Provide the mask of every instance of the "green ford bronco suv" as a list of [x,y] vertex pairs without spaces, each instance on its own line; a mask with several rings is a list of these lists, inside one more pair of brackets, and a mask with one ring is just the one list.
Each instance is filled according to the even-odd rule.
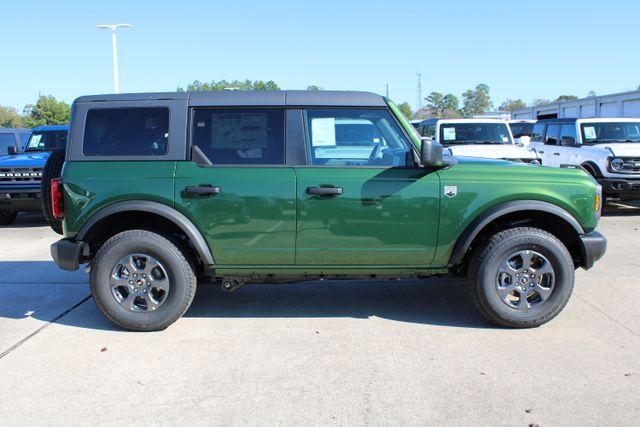
[[601,208],[601,188],[581,168],[546,168],[500,161],[443,156],[442,146],[432,141],[422,141],[391,100],[371,93],[286,91],[280,92],[218,92],[131,94],[80,97],[73,103],[71,128],[67,148],[52,154],[45,171],[48,217],[54,229],[63,231],[65,238],[52,245],[51,252],[58,267],[76,271],[81,264],[89,263],[91,289],[97,306],[112,321],[125,329],[145,331],[164,329],[183,315],[193,300],[198,280],[218,281],[224,290],[234,290],[245,283],[281,283],[319,279],[420,278],[451,273],[467,278],[474,303],[491,322],[508,327],[534,327],[549,321],[564,308],[572,291],[576,267],[590,268],[604,253],[607,240],[595,231]]

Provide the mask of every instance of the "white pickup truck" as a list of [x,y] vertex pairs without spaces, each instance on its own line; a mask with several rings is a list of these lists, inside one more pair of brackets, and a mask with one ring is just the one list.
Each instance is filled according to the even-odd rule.
[[578,165],[583,167],[602,185],[604,194],[608,199],[617,198],[624,200],[640,199],[640,119],[622,118],[593,118],[589,119],[564,118],[558,119],[539,120],[534,126],[530,145],[541,157],[545,166]]
[[418,125],[417,130],[422,137],[432,138],[450,150],[451,154],[455,156],[477,157],[508,160],[536,165],[541,165],[540,159],[535,151],[514,143],[513,135],[506,121],[501,119],[484,119],[474,118],[472,119],[428,119],[423,121]]

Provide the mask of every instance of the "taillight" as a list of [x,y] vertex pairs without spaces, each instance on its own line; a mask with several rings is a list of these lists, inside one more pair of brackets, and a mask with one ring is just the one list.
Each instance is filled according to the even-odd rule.
[[62,178],[55,178],[50,181],[51,191],[52,212],[53,218],[60,220],[64,218],[64,201],[63,182]]

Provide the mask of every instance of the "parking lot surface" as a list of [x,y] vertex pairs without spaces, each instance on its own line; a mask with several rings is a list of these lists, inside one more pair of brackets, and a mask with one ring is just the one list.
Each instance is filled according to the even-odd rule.
[[133,333],[116,329],[101,315],[90,297],[86,273],[60,271],[49,258],[49,244],[59,238],[36,215],[21,216],[16,224],[0,228],[0,417],[4,424],[112,424],[321,425],[406,424],[489,425],[633,425],[640,419],[640,279],[640,209],[626,206],[608,209],[599,229],[610,239],[608,253],[590,272],[578,270],[573,297],[564,312],[549,324],[532,330],[509,330],[492,327],[475,312],[460,281],[445,279],[429,282],[412,281],[314,282],[291,285],[248,285],[230,295],[211,285],[202,284],[187,315],[167,330],[155,333]]

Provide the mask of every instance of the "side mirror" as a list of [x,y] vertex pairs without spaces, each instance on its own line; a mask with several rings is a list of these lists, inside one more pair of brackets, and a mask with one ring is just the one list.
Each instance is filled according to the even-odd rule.
[[421,148],[421,163],[426,166],[441,165],[448,164],[444,160],[443,150],[443,146],[439,143],[430,138],[423,138]]
[[15,146],[8,146],[7,151],[9,156],[10,155],[15,155],[17,151]]
[[570,136],[564,136],[561,138],[560,145],[563,146],[576,146],[578,145],[575,138]]

